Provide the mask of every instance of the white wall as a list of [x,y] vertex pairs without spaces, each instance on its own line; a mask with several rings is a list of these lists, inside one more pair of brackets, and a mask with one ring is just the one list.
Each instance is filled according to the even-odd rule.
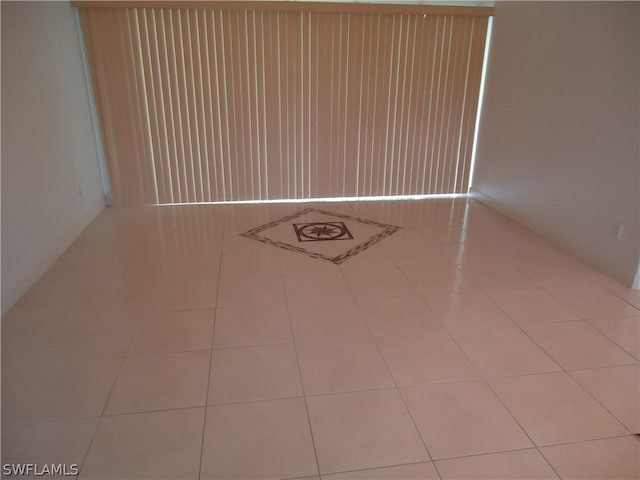
[[[575,253],[611,276],[630,286],[639,263],[640,177],[640,79],[639,74],[640,44],[640,3],[583,2],[573,3],[539,2],[497,2],[472,193],[475,197]],[[618,224],[625,224],[621,240],[616,237]]]
[[1,84],[2,146],[1,199],[2,223],[2,312],[7,311],[45,271],[104,207],[102,189],[87,92],[73,10],[69,2],[3,2],[1,6],[1,42],[2,64]]

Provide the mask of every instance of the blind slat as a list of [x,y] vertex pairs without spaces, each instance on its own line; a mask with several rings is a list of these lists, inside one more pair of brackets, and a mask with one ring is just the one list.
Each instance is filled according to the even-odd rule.
[[81,13],[115,205],[361,196],[461,193],[467,190],[487,24],[487,17],[406,13],[328,12],[190,8],[120,8],[83,8]]

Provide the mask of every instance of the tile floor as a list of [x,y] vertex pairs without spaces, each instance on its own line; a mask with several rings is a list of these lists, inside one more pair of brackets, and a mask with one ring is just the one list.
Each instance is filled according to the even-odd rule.
[[[79,464],[80,479],[144,479],[321,478],[325,479],[572,478],[640,478],[639,359],[640,296],[472,199],[439,200],[318,204],[311,207],[401,227],[398,231],[338,265],[244,237],[239,234],[294,213],[310,205],[289,204],[106,209],[43,277],[2,320],[2,463]],[[315,246],[333,256],[371,234],[363,225],[347,225],[354,237]],[[335,221],[308,215],[297,222]],[[282,230],[296,242],[294,230]]]

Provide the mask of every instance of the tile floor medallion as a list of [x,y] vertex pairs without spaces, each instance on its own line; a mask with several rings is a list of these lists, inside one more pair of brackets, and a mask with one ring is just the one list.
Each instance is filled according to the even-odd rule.
[[298,212],[241,233],[242,236],[287,250],[339,264],[363,251],[397,231],[400,227],[338,213],[331,212],[315,208],[307,208]]
[[294,223],[293,226],[299,242],[318,241],[344,240],[353,239],[353,237],[347,226],[342,222],[317,222],[313,223],[308,223],[300,224]]

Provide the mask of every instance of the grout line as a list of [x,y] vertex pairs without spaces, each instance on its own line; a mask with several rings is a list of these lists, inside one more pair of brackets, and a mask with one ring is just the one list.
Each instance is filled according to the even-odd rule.
[[[536,375],[556,373],[564,373],[603,408],[612,417],[626,430],[633,434],[622,422],[618,417],[611,412],[608,408],[569,373],[571,371],[622,366],[637,365],[637,361],[623,364],[576,369],[566,369],[541,345],[517,322],[496,302],[482,289],[476,285],[483,295],[507,317],[511,320],[520,331],[555,363],[559,367],[560,371],[538,372],[527,374],[488,378],[483,375],[482,377],[488,385],[489,379]],[[575,314],[579,318],[571,320],[566,320],[554,322],[539,322],[547,325],[558,323],[580,322],[587,325],[597,332],[604,338],[613,343],[626,353],[626,351],[592,325],[585,319],[545,288],[537,283],[509,261],[506,261],[509,265],[533,283],[540,289],[552,297],[565,308]],[[535,324],[524,324],[527,325],[537,325]],[[634,355],[629,355],[634,359]],[[461,350],[463,349],[458,345]],[[469,278],[470,281],[474,282]]]
[[616,316],[618,317],[601,318],[593,319],[589,319],[583,320],[594,328],[608,339],[613,342],[632,356],[635,357],[639,354],[637,353],[633,353],[625,349],[627,348],[619,344],[617,340],[610,337],[603,331],[592,323],[597,322],[604,320],[632,320],[636,323],[640,324],[640,316]]
[[558,478],[562,478],[553,465],[543,456],[539,447],[530,435],[504,402],[499,396],[491,384],[482,374],[480,370],[458,343],[450,332],[452,339],[471,364],[481,375],[482,381],[487,387],[509,415],[518,426],[530,442],[533,448],[535,448],[538,452],[547,462]]
[[[606,366],[578,369],[567,369],[564,367],[541,345],[524,329],[519,325],[517,325],[521,332],[540,349],[552,360],[556,363],[560,370],[555,372],[541,372],[533,375],[554,374],[564,373],[572,381],[576,384],[590,397],[599,405],[616,421],[626,430],[633,434],[621,420],[615,415],[597,398],[570,374],[571,371],[580,370],[589,370],[595,368],[600,368],[613,367],[611,366]],[[582,322],[590,326],[594,330],[599,333],[605,338],[608,338],[584,320],[574,320],[574,322]],[[633,362],[622,365],[612,365],[614,366],[634,365],[638,364]],[[496,304],[497,308],[502,309]],[[503,313],[508,316],[506,312]]]
[[[566,369],[551,355],[532,337],[526,332],[522,326],[513,320],[506,311],[505,311],[495,302],[491,298],[487,296],[492,303],[505,315],[509,318],[524,335],[543,352],[559,367],[560,371],[550,372],[540,372],[523,375],[516,375],[513,377],[518,377],[537,375],[564,374],[572,381],[576,384],[590,397],[599,405],[616,421],[627,431],[633,434],[612,412],[579,382],[569,373],[570,371]],[[516,418],[506,404],[504,403],[486,377],[482,375],[483,380],[487,385],[527,436],[539,452],[549,464],[560,479],[561,477],[549,460],[546,459],[539,447],[533,440],[528,433]],[[458,344],[454,338],[455,342],[469,360],[472,361]],[[578,321],[588,323],[584,320],[571,320],[573,323]],[[576,441],[571,443],[578,443],[581,441]],[[549,323],[559,323],[557,322],[546,322]],[[475,368],[475,363],[471,362],[474,366]],[[510,378],[508,377],[499,377],[502,378]]]
[[[206,405],[189,405],[191,406],[186,406],[170,408],[164,408],[145,410],[124,412],[120,413],[106,414],[98,418],[109,418],[126,416],[139,415],[176,411],[197,409],[202,408],[206,408]],[[88,418],[93,418],[92,416]]]
[[[174,309],[164,310],[156,312],[151,312],[151,314],[160,314],[158,315],[174,313],[195,312],[206,311],[210,310],[214,310],[217,308],[214,306],[205,306],[207,307],[192,308],[192,307],[181,309]],[[193,280],[198,281],[202,279],[181,279],[180,282],[187,280]]]
[[213,360],[213,348],[215,331],[215,327],[217,315],[217,307],[220,290],[220,286],[222,282],[221,274],[223,265],[222,254],[224,247],[224,229],[219,252],[218,271],[215,300],[213,311],[211,334],[209,362],[209,366],[205,399],[204,410],[200,456],[198,468],[198,479],[201,479],[203,458],[204,452],[204,444],[207,420],[207,416],[209,395]]
[[127,358],[153,357],[158,357],[173,356],[185,354],[202,352],[211,351],[211,348],[193,348],[195,349],[190,349],[171,351],[151,351],[147,352],[143,351],[139,353],[133,353],[127,356]]
[[583,443],[595,442],[614,439],[623,438],[635,438],[638,434],[627,434],[625,435],[611,435],[607,436],[576,441],[564,442],[552,443],[543,445],[539,448],[544,448],[551,447],[571,445]]
[[[637,362],[639,361],[634,354],[630,352],[623,346],[619,345],[617,341],[611,338],[591,323],[592,322],[586,319],[582,321],[588,325],[605,339],[610,342],[617,346],[617,347],[628,355],[632,358]],[[616,317],[619,318],[626,318],[624,317]],[[640,319],[638,319],[638,320],[640,324]],[[627,317],[630,318],[635,318],[633,317]]]
[[285,299],[286,312],[289,325],[292,342],[295,354],[300,384],[302,392],[302,397],[304,401],[306,415],[307,415],[308,426],[313,449],[317,475],[320,476],[320,472],[318,456],[309,410],[308,402],[301,370],[297,346],[294,333],[290,312],[286,286],[280,265],[280,257],[276,255],[276,261],[278,265],[280,282],[284,299]]
[[[215,334],[215,323],[217,315],[217,303],[220,290],[220,286],[222,274],[222,258],[226,255],[239,254],[236,252],[224,252],[224,240],[226,235],[223,234],[218,256],[219,260],[218,265],[218,279],[216,295],[216,306],[199,309],[176,310],[176,311],[213,310],[213,326],[211,332],[212,341],[210,349],[187,350],[186,352],[201,351],[211,350],[209,372],[205,404],[204,407],[200,406],[195,406],[176,408],[161,410],[154,410],[138,412],[131,412],[120,414],[110,415],[105,413],[111,397],[126,359],[135,355],[130,351],[133,335],[129,340],[124,356],[100,357],[96,358],[121,358],[119,367],[104,405],[100,416],[96,417],[84,417],[56,419],[50,419],[38,422],[22,422],[12,424],[19,425],[57,422],[73,420],[84,418],[98,418],[97,424],[80,464],[80,473],[91,449],[92,444],[102,421],[104,417],[109,417],[125,415],[133,415],[156,412],[200,408],[205,408],[204,416],[203,431],[201,446],[199,472],[199,477],[201,474],[204,444],[204,435],[206,428],[206,416],[208,407],[209,385],[211,381],[211,374],[213,359],[213,338]],[[458,344],[449,328],[443,324],[444,329],[452,338],[454,342],[480,374],[480,380],[488,386],[502,404],[502,401],[489,384],[488,379],[515,377],[556,373],[565,373],[572,381],[576,383],[601,406],[628,431],[625,425],[620,422],[617,417],[609,412],[609,410],[592,395],[572,376],[570,372],[583,370],[612,368],[626,366],[637,365],[637,363],[630,363],[622,365],[616,365],[597,367],[579,369],[567,370],[558,365],[561,371],[555,372],[537,372],[519,375],[513,375],[502,377],[487,377],[483,376],[461,347]],[[317,394],[308,394],[304,392],[304,384],[302,380],[300,365],[297,352],[297,345],[306,342],[296,342],[295,338],[293,335],[293,329],[283,274],[281,270],[279,274],[282,285],[288,314],[289,326],[292,338],[292,342],[282,343],[287,344],[293,343],[296,354],[299,375],[302,388],[302,397],[305,401],[305,405],[311,436],[313,446],[316,457],[316,468],[320,473],[315,442],[311,428],[311,424],[307,402],[307,399],[314,396],[329,395],[334,395],[340,393],[350,393],[353,391],[339,392],[332,392]],[[361,307],[347,280],[346,284],[359,310],[365,321],[365,324],[377,348],[394,383],[395,387],[386,387],[374,389],[356,390],[358,391],[381,390],[394,388],[399,394],[404,404],[404,399],[400,391],[400,387],[393,376],[381,351],[375,339],[379,337],[371,335],[371,330],[367,321],[362,312]],[[392,262],[417,293],[417,290],[413,284],[407,277],[396,261],[391,255],[384,241],[381,247],[385,254]],[[630,435],[616,435],[618,436],[607,437],[585,440],[574,441],[557,444],[544,445],[544,447],[555,445],[564,445],[603,440],[609,438],[623,438]],[[530,337],[520,324],[514,322],[515,326],[519,328],[528,338],[555,362],[555,359],[548,354],[544,348],[540,347],[537,342]],[[578,319],[562,321],[567,322],[582,321],[589,324],[593,329],[597,331],[603,336],[615,344],[615,342],[600,331],[586,320],[579,317]],[[508,257],[500,260],[511,266],[527,278],[530,278],[512,263],[512,257]],[[288,397],[261,399],[238,402],[231,403],[243,403],[261,401],[277,400],[284,398],[302,398],[298,395],[297,397]],[[604,286],[596,283],[594,285],[620,298],[629,304],[626,300]],[[520,427],[528,438],[530,438],[528,434],[517,421],[503,402],[503,406]],[[546,288],[532,280],[535,286],[555,298]],[[466,382],[473,379],[460,379],[450,382],[434,382],[427,385],[438,383]],[[147,355],[167,355],[184,352],[160,352],[158,353],[152,353]],[[488,453],[478,454],[450,458],[460,458],[499,453],[501,452],[492,452]],[[427,299],[422,295],[418,293],[418,295],[429,310],[432,311],[428,304]],[[479,288],[480,292],[489,299],[492,303],[498,305],[487,294],[484,290]],[[539,447],[531,440],[533,447],[517,450],[527,450],[535,448],[542,454]],[[220,347],[217,348],[240,348],[253,346],[257,345],[244,345],[240,346]],[[486,326],[476,328],[505,328],[508,326]],[[34,364],[47,362],[31,362],[29,368],[30,370]],[[498,306],[496,307],[505,313],[505,315],[513,321],[510,316]],[[341,267],[338,267],[344,278],[346,279],[344,272]],[[413,421],[413,419],[405,403],[405,407]],[[414,421],[414,427],[420,435],[420,433]],[[280,259],[278,255],[275,260],[280,264]],[[545,324],[552,323],[560,323],[558,322],[540,322]],[[436,468],[435,462],[432,457],[432,462]],[[136,324],[140,324],[140,320],[136,320]],[[638,309],[635,305],[631,304],[633,308]],[[435,318],[439,320],[438,316],[434,314]],[[317,343],[325,340],[316,340]],[[225,227],[227,222],[222,222]],[[464,244],[466,242],[455,242]],[[227,405],[225,404],[214,404],[217,405]],[[411,462],[414,463],[424,463],[422,462]],[[384,467],[373,467],[376,468],[386,468]],[[357,205],[362,207],[362,203]],[[455,264],[454,268],[459,268]],[[427,448],[427,453],[431,456]],[[360,338],[369,338],[367,337],[357,337]],[[465,201],[469,203],[470,199]],[[218,307],[222,309],[227,307]],[[592,321],[597,319],[588,319]],[[275,345],[273,344],[264,344],[267,345]],[[439,461],[445,459],[437,459]],[[370,205],[375,206],[375,203]],[[397,334],[402,334],[402,331]],[[474,285],[476,284],[470,280]],[[559,302],[563,305],[565,303]],[[422,440],[424,445],[424,438]]]
[[[532,338],[528,334],[521,326],[521,325],[514,321],[500,306],[496,304],[490,296],[486,293],[484,289],[479,287],[472,279],[467,276],[467,277],[472,284],[476,286],[482,295],[485,297],[502,312],[505,316],[511,320],[512,324],[516,327],[522,332],[543,352],[560,368],[560,371],[550,372],[540,372],[529,374],[527,375],[537,375],[547,373],[558,373],[562,372],[566,374],[571,380],[577,384],[592,398],[600,405],[620,424],[628,431],[632,434],[634,434],[614,415],[593,395],[589,392],[574,378],[569,374],[567,370],[562,367],[553,357]],[[500,398],[476,365],[461,347],[456,340],[446,324],[443,324],[445,330],[449,335],[454,342],[462,352],[471,364],[477,370],[481,377],[483,382],[490,388],[494,395],[501,403],[514,420],[520,427],[532,444],[539,452],[542,456],[542,453],[536,444],[526,431],[503,402],[501,398]],[[419,294],[417,290],[401,268],[400,267],[395,260],[389,253],[386,248],[384,249],[387,255],[396,267],[414,289],[418,295],[423,301],[427,307],[431,312],[431,309],[426,301],[423,296]],[[539,288],[546,292],[555,298],[555,296],[545,288],[532,280],[529,276],[522,272],[517,267],[512,264],[511,260],[505,259],[506,264],[512,267]],[[588,323],[588,322],[580,317],[576,312],[569,308],[569,310],[573,311],[583,322]],[[589,324],[592,328],[600,333],[603,337],[608,338],[593,326]],[[458,265],[456,265],[455,268],[461,271],[462,274],[466,276],[462,270],[458,269]],[[563,302],[556,298],[561,304],[568,308]],[[558,474],[550,463],[549,464],[556,474]],[[435,317],[440,320],[438,316],[434,312]],[[347,283],[348,288],[352,291],[347,281]],[[632,365],[635,363],[625,364],[628,365]],[[605,286],[600,288],[602,288],[606,290]],[[516,376],[524,376],[522,375],[513,375]],[[555,323],[553,322],[547,322],[550,323]],[[578,443],[576,442],[570,442],[573,443]],[[344,277],[344,271],[343,274]],[[383,358],[384,361],[384,355]],[[386,359],[385,362],[386,365]],[[394,380],[395,383],[395,377]],[[547,458],[543,456],[546,459]]]
[[57,423],[61,422],[74,421],[96,419],[100,419],[101,416],[92,415],[88,416],[69,417],[57,418],[47,418],[38,420],[16,421],[3,421],[1,425],[9,427],[18,426],[25,426],[41,424],[52,423]]
[[389,468],[400,467],[410,465],[419,465],[424,464],[433,463],[433,461],[423,461],[421,462],[411,462],[394,464],[386,465],[381,467],[377,467],[361,468],[350,470],[345,470],[327,473],[325,476],[341,475],[343,474],[363,472],[371,470],[375,470]]
[[635,362],[629,363],[610,365],[601,366],[593,367],[588,367],[576,368],[567,370],[567,373],[584,371],[597,370],[601,370],[617,368],[631,367],[636,366],[638,368],[639,364],[636,360]]
[[[79,478],[83,468],[96,436],[105,415],[106,410],[109,403],[124,364],[127,357],[128,350],[132,342],[132,338],[130,338],[125,355],[121,358],[119,367],[117,372],[115,376],[108,395],[103,407],[102,411],[98,419],[96,427],[82,459],[78,467],[78,476]],[[139,321],[135,322],[139,324]]]
[[[462,353],[473,368],[477,371],[480,376],[480,381],[490,389],[494,396],[500,403],[513,420],[519,427],[535,449],[542,455],[538,447],[528,433],[519,422],[497,394],[493,388],[485,378],[481,371],[476,364],[467,354],[462,348],[449,329],[446,324],[443,324],[446,332],[457,347]],[[544,457],[550,467],[559,478],[562,478],[548,460]],[[427,307],[431,310],[424,298],[423,301]],[[480,292],[491,301],[481,289]],[[434,313],[435,317],[440,320],[439,316]],[[405,275],[405,277],[413,287],[413,285]],[[515,323],[511,318],[507,316],[513,323]],[[419,296],[417,291],[414,286],[414,289]],[[433,465],[437,467],[435,461]],[[440,475],[439,469],[438,474]]]
[[[520,448],[483,453],[446,457],[437,459],[436,462],[469,458],[506,453],[523,451],[534,450],[538,449],[534,446],[530,447]],[[627,435],[616,435],[583,440],[567,442],[553,443],[542,445],[538,448],[543,448],[559,446],[572,445],[581,443],[594,442],[614,439],[635,437],[634,433]]]
[[[342,267],[338,267],[341,272],[348,290],[370,334],[371,340],[375,346],[378,353],[383,362],[388,373],[394,384],[393,390],[394,389],[403,405],[404,409],[421,441],[429,459],[433,466],[439,478],[442,479],[442,476],[433,460],[433,456],[430,451],[425,440],[407,406],[399,386],[381,350],[378,342],[373,334],[360,305],[354,293]],[[391,260],[394,266],[398,267],[392,259]],[[385,250],[385,255],[389,257],[390,256]],[[409,285],[413,286],[409,281]],[[377,467],[381,469],[385,467]]]
[[274,401],[278,400],[299,399],[303,398],[304,394],[296,394],[270,397],[249,399],[245,400],[240,400],[220,402],[210,403],[205,406],[212,407],[225,406],[236,405],[240,405],[253,403]]
[[505,453],[521,452],[524,451],[537,450],[534,444],[534,446],[522,448],[518,448],[488,452],[481,453],[475,454],[462,455],[447,457],[440,458],[434,461],[437,462],[462,459],[481,457],[491,455],[495,455]]
[[290,345],[294,343],[293,341],[286,342],[282,342],[278,342],[268,343],[256,343],[237,345],[228,345],[218,346],[211,349],[212,350],[222,350],[239,349],[243,349],[255,347],[264,347],[277,346]]
[[[629,300],[627,298],[623,297],[615,291],[608,287],[603,284],[597,284],[608,292],[614,295],[635,309],[637,314],[640,314],[640,307],[636,305]],[[636,291],[636,290],[631,289],[630,288],[631,292]]]

